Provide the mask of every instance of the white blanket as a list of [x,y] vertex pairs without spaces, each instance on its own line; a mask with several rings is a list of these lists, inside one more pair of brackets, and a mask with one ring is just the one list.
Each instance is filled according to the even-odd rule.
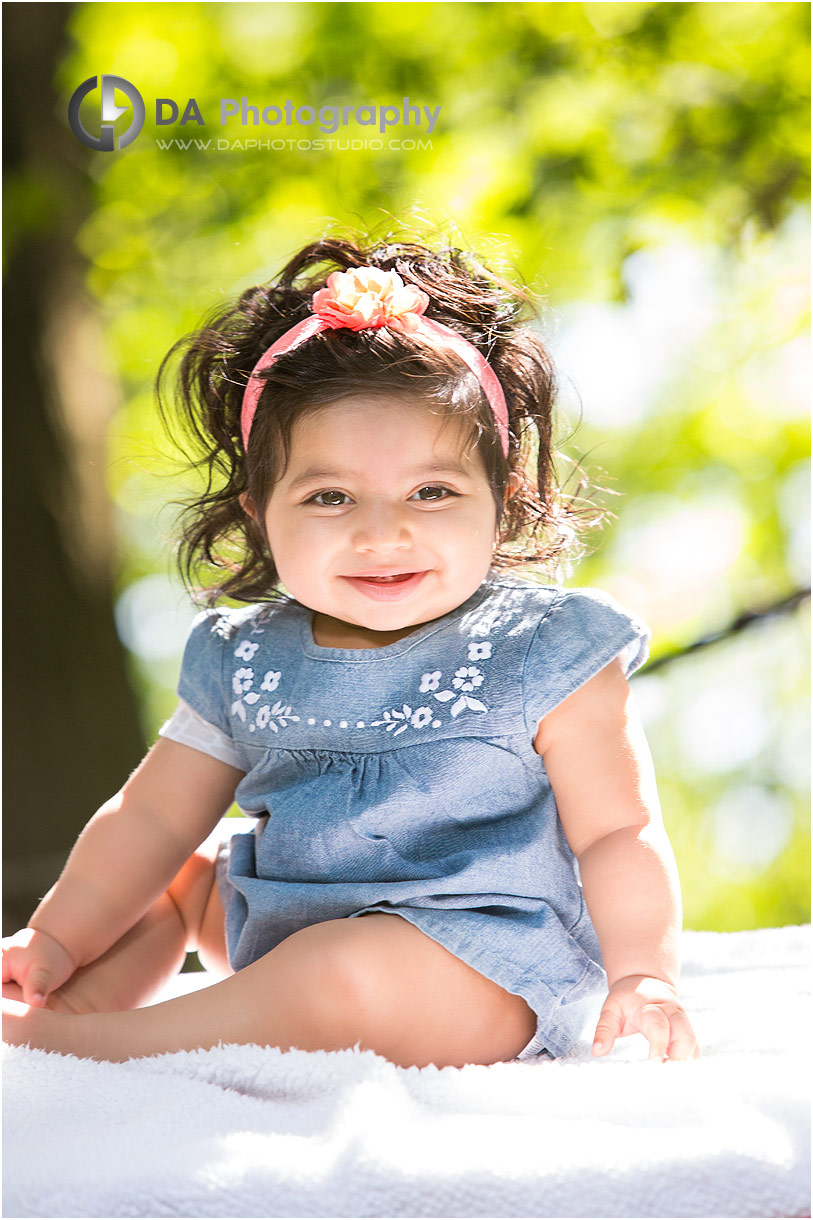
[[565,1060],[447,1068],[401,1069],[370,1051],[308,1052],[234,1046],[108,1065],[19,1048],[4,1049],[4,1215],[8,1217],[475,1217],[787,1217],[809,1214],[809,926],[752,932],[684,934],[684,995],[705,1053],[698,1062],[649,1065],[640,1035],[622,1042],[607,1060],[591,1062],[586,1042]]

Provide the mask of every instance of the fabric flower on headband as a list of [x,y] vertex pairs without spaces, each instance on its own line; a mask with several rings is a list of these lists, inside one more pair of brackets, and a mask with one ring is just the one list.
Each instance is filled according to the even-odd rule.
[[429,296],[415,286],[406,285],[396,271],[385,271],[370,267],[363,267],[345,272],[337,272],[329,275],[325,287],[314,294],[312,302],[313,311],[329,329],[345,328],[355,331],[386,326],[412,332],[419,328],[419,318],[429,305]]
[[415,286],[407,285],[395,271],[385,271],[372,267],[362,267],[329,275],[325,287],[312,295],[312,314],[298,322],[273,342],[253,367],[244,392],[240,422],[243,447],[247,451],[253,422],[266,382],[260,375],[280,356],[295,349],[322,331],[337,329],[357,331],[385,327],[419,334],[438,345],[452,350],[477,378],[494,414],[503,454],[507,456],[509,451],[508,409],[500,382],[485,357],[460,334],[450,327],[423,316],[430,302],[429,296]]

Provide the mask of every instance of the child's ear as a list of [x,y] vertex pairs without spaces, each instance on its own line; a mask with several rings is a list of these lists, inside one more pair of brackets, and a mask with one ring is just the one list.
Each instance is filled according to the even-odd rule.
[[259,517],[252,499],[248,493],[242,493],[238,499],[243,510],[256,524],[260,525]]

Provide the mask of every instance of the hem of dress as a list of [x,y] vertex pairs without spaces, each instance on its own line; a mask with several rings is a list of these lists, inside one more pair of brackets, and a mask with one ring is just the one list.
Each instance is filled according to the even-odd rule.
[[451,948],[425,928],[420,921],[411,917],[404,908],[384,907],[373,904],[350,914],[347,918],[357,917],[372,912],[396,915],[410,923],[461,960],[508,991],[523,998],[535,1014],[537,1022],[536,1031],[524,1048],[512,1059],[505,1062],[525,1061],[542,1057],[554,1059],[567,1053],[574,1039],[550,1019],[558,1001],[552,994],[551,1009],[546,1013],[540,1012],[537,1001],[530,995],[514,986],[508,986],[471,961],[462,953]]
[[[220,841],[215,859],[215,881],[223,908],[227,918],[230,901],[234,893],[234,887],[228,875],[228,870],[232,838],[240,834],[253,833],[257,823],[256,818],[242,817],[224,817],[218,823],[213,834],[219,837]],[[231,955],[227,945],[227,956],[232,969]]]
[[553,1060],[554,1057],[547,1048],[546,1044],[546,1038],[537,1030],[533,1036],[522,1050],[509,1062],[521,1062],[543,1058]]

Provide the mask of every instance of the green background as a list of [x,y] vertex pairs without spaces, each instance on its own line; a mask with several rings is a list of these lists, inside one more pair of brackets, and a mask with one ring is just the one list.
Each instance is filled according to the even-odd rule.
[[[560,369],[559,443],[565,472],[579,464],[603,490],[596,496],[614,515],[566,583],[604,587],[650,622],[653,658],[679,649],[809,585],[808,283],[809,5],[799,3],[115,4],[71,5],[49,83],[61,151],[10,175],[6,196],[7,241],[33,240],[67,208],[56,158],[69,158],[83,194],[73,242],[86,306],[96,321],[94,367],[104,378],[103,404],[82,423],[82,408],[66,408],[70,438],[90,433],[96,449],[73,458],[103,474],[110,505],[90,491],[78,507],[74,545],[103,556],[146,742],[170,711],[183,634],[193,612],[172,571],[173,500],[190,487],[157,421],[152,380],[168,347],[218,303],[276,271],[299,246],[334,226],[406,227],[477,251],[497,269],[519,277],[540,295],[540,322]],[[723,930],[806,922],[809,916],[808,729],[809,601],[793,611],[764,617],[723,640],[633,679],[656,764],[664,814],[681,870],[687,926]],[[435,130],[392,127],[386,135],[354,122],[330,136],[313,127],[219,126],[219,99],[244,97],[253,105],[398,105],[407,95],[413,105],[441,107]],[[146,102],[147,123],[135,143],[116,153],[90,153],[67,130],[67,100],[80,82],[101,71],[133,81]],[[206,125],[155,126],[155,98],[196,101]],[[295,148],[216,148],[223,138],[304,141]],[[82,109],[88,127],[98,122],[98,93]],[[347,149],[348,139],[385,145]],[[389,144],[420,138],[426,148]]]

